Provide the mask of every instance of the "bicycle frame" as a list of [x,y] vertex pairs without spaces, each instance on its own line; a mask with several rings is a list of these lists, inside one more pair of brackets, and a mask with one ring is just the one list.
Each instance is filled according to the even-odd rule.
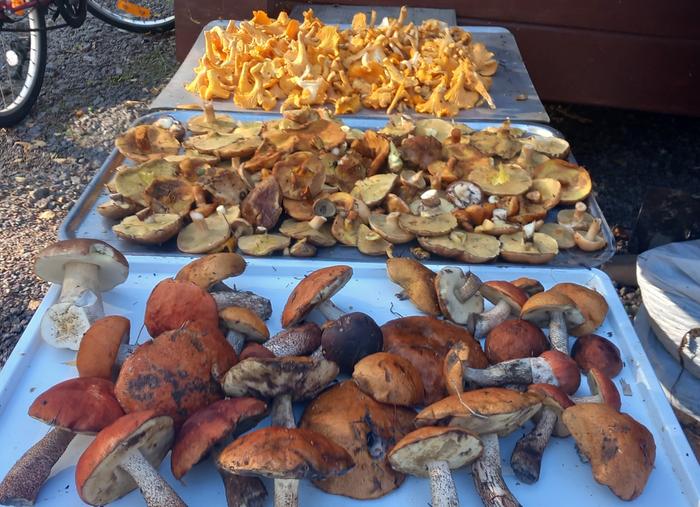
[[29,0],[29,1],[13,5],[13,0],[0,0],[0,23],[5,22],[11,22],[14,20],[10,17],[8,17],[6,13],[21,15],[23,11],[29,10],[38,6],[48,6],[53,0]]

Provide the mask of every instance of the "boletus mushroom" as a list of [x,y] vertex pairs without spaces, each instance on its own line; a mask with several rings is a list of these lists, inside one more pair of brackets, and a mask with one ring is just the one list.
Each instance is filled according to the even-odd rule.
[[553,238],[545,234],[539,232],[535,232],[535,223],[530,223],[523,226],[522,232],[500,235],[499,240],[501,243],[501,256],[510,262],[530,264],[543,264],[549,262],[558,254],[559,250],[557,241]]
[[387,273],[391,281],[399,285],[404,290],[398,294],[399,299],[408,299],[421,311],[430,315],[440,315],[441,311],[435,286],[436,274],[431,270],[416,260],[408,258],[391,258],[386,261]]
[[540,327],[548,327],[550,341],[554,349],[564,354],[568,354],[568,342],[569,330],[581,325],[585,322],[584,316],[573,300],[562,293],[551,290],[532,295],[523,306],[520,317],[525,320],[529,321]]
[[473,315],[483,313],[484,305],[483,296],[478,292],[482,285],[481,281],[477,276],[470,272],[466,274],[459,268],[453,267],[447,267],[441,269],[434,278],[434,284],[440,309],[444,317],[457,324],[466,325],[473,320]]
[[118,224],[112,226],[112,231],[119,237],[126,240],[141,244],[152,245],[158,245],[164,243],[177,235],[181,228],[182,220],[180,216],[176,214],[164,213],[150,213],[145,216],[138,214],[126,217]]
[[576,362],[581,370],[586,373],[593,368],[597,368],[610,378],[613,378],[619,374],[623,366],[619,348],[609,340],[597,335],[591,334],[579,337],[574,344],[571,351],[571,356]]
[[574,403],[603,403],[608,405],[618,411],[621,409],[621,400],[619,392],[611,379],[600,370],[594,367],[589,370],[586,376],[588,386],[591,394],[587,396],[577,396],[571,398]]
[[540,328],[527,321],[519,319],[505,321],[490,330],[484,343],[484,350],[491,365],[514,359],[529,357],[536,357],[550,348],[546,337]]
[[563,204],[573,204],[579,201],[586,199],[592,190],[592,184],[590,176],[586,169],[573,163],[558,159],[551,159],[536,167],[533,174],[534,178],[552,178],[558,180],[562,186],[560,201]]
[[480,284],[479,291],[481,295],[494,305],[491,309],[481,313],[472,315],[468,325],[476,337],[480,338],[487,335],[490,331],[500,324],[504,322],[511,316],[518,316],[528,299],[527,294],[510,282],[493,280]]
[[350,374],[357,362],[366,356],[382,350],[383,337],[381,329],[369,315],[361,312],[352,312],[341,316],[334,320],[325,323],[322,330],[320,354],[327,359],[337,364],[341,372]]
[[292,291],[283,310],[281,322],[282,326],[286,328],[303,320],[305,316],[315,308],[322,312],[325,317],[330,320],[334,320],[345,314],[329,300],[351,279],[353,272],[351,266],[337,265],[319,269],[308,274]]
[[407,360],[400,356],[384,352],[378,352],[366,356],[355,364],[352,374],[352,378],[361,390],[379,402],[393,405],[410,406],[421,404],[424,397],[424,390],[420,374],[416,368]]
[[95,434],[125,414],[114,396],[114,384],[106,379],[91,377],[82,377],[68,380],[55,385],[39,395],[29,408],[29,415],[50,425],[54,428],[23,454],[8,472],[0,484],[0,503],[12,505],[33,505],[41,487],[48,477],[54,464],[59,460],[76,434]]
[[132,351],[129,345],[130,333],[130,321],[123,316],[107,316],[96,321],[83,336],[76,358],[76,367],[80,377],[97,377],[112,380],[116,378],[119,369],[125,358]]

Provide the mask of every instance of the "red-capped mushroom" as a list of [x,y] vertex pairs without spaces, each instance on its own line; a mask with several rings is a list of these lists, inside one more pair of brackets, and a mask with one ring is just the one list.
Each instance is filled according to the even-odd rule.
[[619,411],[621,408],[621,400],[619,392],[610,378],[601,371],[596,368],[591,368],[587,375],[587,382],[592,395],[587,396],[571,397],[575,403],[604,403]]

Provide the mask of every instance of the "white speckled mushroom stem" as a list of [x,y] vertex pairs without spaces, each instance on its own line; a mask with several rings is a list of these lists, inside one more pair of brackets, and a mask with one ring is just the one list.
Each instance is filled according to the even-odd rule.
[[276,397],[273,401],[271,412],[271,424],[274,426],[278,426],[288,428],[296,428],[296,424],[293,413],[291,395],[289,394],[284,394]]
[[498,437],[496,434],[485,434],[480,436],[483,444],[483,451],[481,457],[472,464],[472,471],[476,489],[485,507],[521,507],[518,501],[509,490],[503,479],[502,475]]
[[172,488],[143,456],[138,450],[128,454],[122,461],[120,466],[134,479],[142,493],[148,507],[188,507]]
[[326,319],[331,320],[336,320],[341,317],[347,313],[338,307],[329,299],[321,303],[316,307]]
[[519,480],[527,484],[532,484],[538,481],[540,472],[542,457],[545,449],[549,441],[555,426],[557,418],[556,413],[551,409],[545,406],[541,411],[540,418],[533,430],[518,440],[511,456],[511,465],[516,476]]
[[558,386],[558,382],[546,360],[540,357],[517,359],[502,362],[484,369],[480,369],[463,366],[463,379],[467,385],[476,385],[481,387],[494,386],[502,386],[508,384],[522,384],[545,383]]
[[237,355],[241,355],[240,354],[243,348],[246,340],[244,335],[236,331],[229,329],[227,332],[226,337],[227,341],[231,344]]
[[568,355],[568,332],[563,312],[557,311],[550,312],[549,333],[549,338],[553,348],[558,351]]
[[589,403],[605,403],[602,397],[598,394],[594,395],[583,396],[573,397],[575,396],[570,397],[571,401],[576,404]]
[[459,503],[456,489],[450,469],[446,461],[435,461],[427,463],[431,486],[432,507],[458,507]]
[[52,468],[64,453],[66,449],[75,436],[73,432],[59,428],[54,428],[22,455],[9,471],[0,484],[0,505],[32,505],[34,502],[41,487],[49,476]]
[[275,495],[274,503],[275,507],[298,507],[298,495],[299,481],[295,479],[274,479]]
[[498,325],[507,320],[511,312],[511,308],[505,300],[501,300],[491,309],[475,316],[475,322],[473,326],[473,335],[478,338],[485,336],[494,328]]

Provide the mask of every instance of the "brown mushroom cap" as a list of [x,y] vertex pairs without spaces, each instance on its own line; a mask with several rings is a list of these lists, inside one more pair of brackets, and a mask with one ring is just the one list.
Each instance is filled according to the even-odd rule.
[[130,338],[130,321],[122,316],[107,316],[95,321],[83,336],[76,358],[76,366],[80,377],[98,377],[111,380],[115,377],[115,364],[120,346],[128,343]]
[[260,343],[267,341],[270,335],[269,331],[263,320],[254,312],[247,308],[230,306],[219,311],[219,317],[227,328],[238,332],[244,335],[248,341],[254,341]]
[[597,335],[591,334],[579,337],[574,344],[571,351],[571,355],[578,365],[581,370],[586,373],[593,368],[597,368],[610,378],[613,378],[619,374],[623,366],[619,350],[616,345],[606,338]]
[[180,231],[182,223],[180,216],[175,214],[167,214],[155,213],[142,220],[135,215],[125,217],[120,223],[112,226],[112,231],[120,238],[142,244],[161,244],[171,239]]
[[537,232],[533,233],[533,238],[531,242],[525,241],[523,232],[518,232],[513,234],[502,235],[498,238],[501,243],[501,256],[509,262],[531,264],[543,264],[552,260],[558,253],[558,245],[556,240],[548,235]]
[[102,378],[88,377],[80,377],[61,382],[53,386],[38,396],[29,408],[28,414],[32,417],[52,426],[78,433],[95,434],[125,414],[114,395],[114,384],[110,381]]
[[601,401],[600,402],[608,405],[618,411],[621,409],[621,400],[619,392],[611,379],[600,370],[594,367],[590,369],[587,375],[587,382],[592,395],[598,395]]
[[597,329],[604,321],[607,315],[608,309],[608,305],[604,297],[596,291],[582,285],[571,283],[560,283],[550,288],[551,291],[563,294],[567,296],[573,301],[585,318],[585,322],[569,331],[572,336],[580,336],[589,334]]
[[371,396],[377,401],[394,405],[410,406],[422,403],[424,391],[420,373],[409,361],[398,355],[383,352],[379,352],[365,357],[356,364],[352,374],[352,378],[363,392]]
[[480,348],[475,348],[464,342],[458,342],[452,346],[446,355],[443,364],[443,372],[447,393],[451,395],[463,392],[464,388],[463,367],[476,368],[483,368],[485,357]]
[[121,460],[136,449],[156,470],[169,450],[174,437],[173,421],[170,417],[159,415],[154,411],[149,410],[126,414],[101,431],[90,444],[78,460],[75,474],[77,491],[82,500],[91,505],[105,505],[114,501],[138,487],[129,474],[120,468]]
[[274,178],[269,177],[264,179],[253,187],[253,188],[243,200],[241,204],[241,216],[250,223],[252,227],[263,227],[269,230],[273,229],[276,225],[282,213],[282,208],[281,203],[282,197],[279,185]]
[[509,282],[505,281],[498,281],[494,280],[485,282],[480,289],[480,293],[488,300],[495,305],[503,299],[510,306],[512,315],[519,315],[523,307],[528,299],[528,295],[521,289]]
[[241,352],[239,356],[239,360],[242,361],[248,358],[272,358],[276,355],[266,347],[255,342],[247,342]]
[[142,162],[155,158],[161,158],[168,155],[173,155],[177,154],[180,148],[180,144],[174,136],[167,130],[151,125],[141,125],[131,128],[115,140],[115,146],[120,153],[126,157],[137,161]]
[[580,373],[576,364],[569,356],[556,350],[547,350],[538,356],[547,361],[562,391],[570,395],[574,393],[578,390],[580,383]]
[[346,450],[322,434],[306,429],[277,427],[273,426],[254,431],[238,438],[224,449],[217,460],[218,466],[231,473],[242,475],[256,475],[277,479],[304,479],[319,480],[342,475],[353,467],[353,460]]
[[314,308],[319,304],[329,299],[343,287],[352,277],[353,271],[350,266],[338,265],[320,269],[309,273],[294,289],[290,295],[284,308],[281,321],[284,328],[288,327],[301,321]]
[[563,312],[566,325],[570,331],[584,322],[584,316],[572,299],[560,292],[555,292],[551,290],[539,293],[530,297],[523,306],[520,315],[521,318],[529,321],[540,327],[548,327],[550,318],[550,312],[555,311]]
[[175,478],[179,479],[189,471],[217,443],[229,436],[233,436],[240,433],[253,426],[266,414],[267,406],[263,401],[253,398],[232,398],[218,401],[196,412],[186,420],[179,432],[172,450],[171,463],[172,472]]
[[416,425],[420,427],[436,425],[442,421],[447,421],[448,425],[460,427],[478,434],[496,433],[500,436],[505,436],[519,427],[539,411],[542,405],[541,397],[537,394],[527,392],[523,393],[503,388],[493,387],[479,389],[449,396],[427,407],[416,416]]
[[367,355],[379,352],[382,348],[382,333],[380,328],[370,316],[361,312],[352,312],[343,315],[337,319],[326,323],[323,327],[321,342],[322,351],[325,358],[337,364],[341,372],[350,374],[358,361]]
[[471,463],[479,457],[483,449],[481,442],[474,434],[462,428],[456,427],[442,427],[426,426],[413,431],[405,436],[394,446],[389,455],[389,460],[393,468],[403,473],[421,477],[428,477],[428,464],[435,461],[445,461],[450,469],[457,469]]
[[522,290],[530,297],[540,292],[544,291],[543,285],[537,280],[531,278],[525,277],[521,277],[514,280],[511,283]]
[[174,280],[187,281],[192,282],[201,288],[206,290],[215,284],[228,278],[240,275],[246,269],[246,262],[241,256],[235,253],[217,253],[204,256],[189,263],[179,270]]
[[410,214],[401,214],[399,217],[399,225],[403,230],[421,237],[435,237],[447,235],[457,227],[457,220],[451,212],[446,212],[432,216],[418,216]]
[[508,360],[529,357],[537,357],[549,348],[548,340],[540,328],[527,321],[517,319],[504,321],[489,332],[484,343],[484,350],[491,364],[496,364]]
[[430,315],[439,315],[441,314],[435,286],[435,282],[436,274],[431,270],[416,260],[408,258],[391,258],[386,261],[387,273],[390,279],[404,289],[403,292],[413,303],[419,310]]
[[240,237],[238,241],[238,247],[244,254],[256,256],[265,256],[277,251],[283,250],[290,246],[291,240],[289,237],[279,234],[253,234]]
[[228,396],[253,396],[259,398],[273,398],[280,395],[290,394],[293,400],[298,400],[312,398],[332,381],[338,374],[338,367],[335,363],[325,360],[317,360],[304,356],[290,356],[270,358],[249,358],[238,363],[227,372],[222,383],[224,390]]
[[488,361],[479,344],[465,328],[428,316],[415,316],[395,319],[386,323],[381,327],[383,335],[383,351],[398,355],[406,359],[413,364],[420,373],[425,392],[425,403],[432,403],[444,397],[446,385],[442,373],[443,363],[446,355],[452,346],[460,341],[470,348],[473,356],[473,363],[475,368],[484,368],[488,366]]
[[115,390],[116,397],[127,413],[154,409],[157,413],[171,416],[177,425],[181,424],[188,416],[200,409],[222,398],[221,389],[213,374],[212,360],[205,351],[206,345],[195,332],[187,328],[181,328],[161,334],[151,341],[141,345],[125,360],[116,383]]
[[151,336],[155,337],[166,331],[180,328],[185,323],[199,320],[204,322],[213,328],[218,328],[218,321],[219,317],[216,303],[210,294],[192,282],[172,279],[161,280],[155,287],[147,300],[144,321],[144,325]]
[[351,379],[330,388],[308,404],[301,419],[300,427],[320,433],[343,447],[351,454],[355,467],[343,476],[324,480],[314,481],[314,485],[328,493],[347,496],[359,499],[379,498],[399,487],[404,479],[404,475],[393,470],[387,460],[386,455],[396,442],[413,428],[414,412],[406,408],[379,403],[361,391]]
[[461,231],[452,231],[450,234],[437,237],[418,237],[418,242],[424,249],[436,254],[455,259],[467,263],[484,263],[492,260],[499,256],[500,248],[500,244],[499,240],[488,235]]
[[561,183],[562,187],[560,199],[561,204],[573,204],[586,198],[590,193],[592,189],[592,184],[590,176],[587,170],[580,166],[558,159],[551,159],[536,167],[533,174],[535,178],[552,178],[557,180]]
[[[550,384],[533,384],[528,387],[528,392],[536,393],[542,397],[543,408],[547,407],[556,413],[557,419],[554,427],[553,434],[562,438],[567,437],[571,434],[561,418],[564,410],[569,407],[574,405],[574,402],[559,388]],[[539,419],[541,412],[534,416],[535,421]]]
[[573,436],[579,449],[590,461],[594,477],[596,481],[609,487],[615,495],[624,500],[632,500],[642,493],[654,464],[656,453],[656,448],[653,436],[647,428],[628,415],[619,412],[605,404],[586,404],[574,405],[564,411],[563,420]]
[[377,174],[363,179],[356,182],[350,193],[353,197],[362,201],[369,207],[379,204],[391,191],[398,178],[397,174],[389,173]]

